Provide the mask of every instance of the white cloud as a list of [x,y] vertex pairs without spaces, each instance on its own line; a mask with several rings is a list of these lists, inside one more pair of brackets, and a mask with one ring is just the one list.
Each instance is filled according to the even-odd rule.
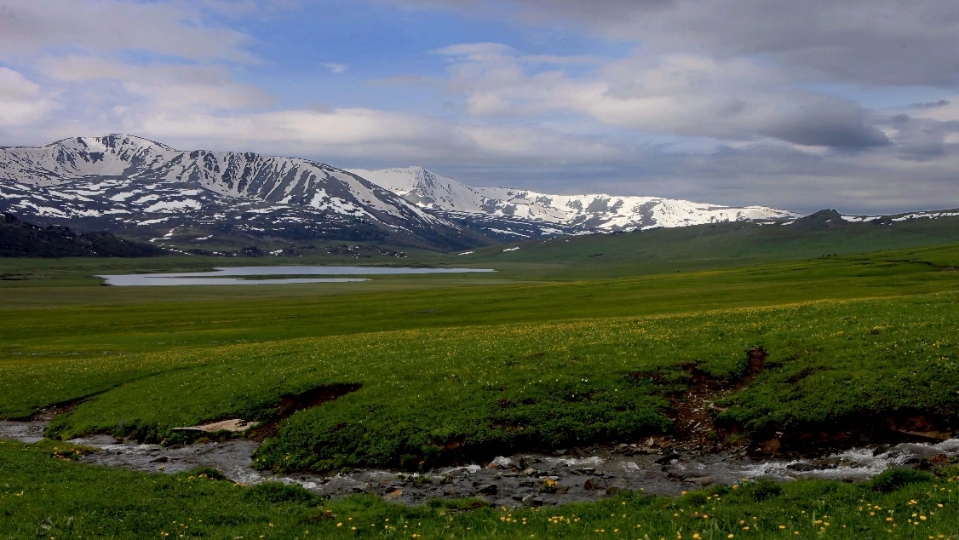
[[244,49],[250,38],[239,31],[203,24],[203,15],[194,4],[186,2],[138,2],[111,0],[0,0],[0,58],[10,59],[58,49],[76,49],[97,53],[108,53],[125,50],[134,50],[169,56],[199,60],[223,60],[243,62],[253,61],[254,57]]
[[348,66],[344,64],[338,63],[321,63],[320,65],[325,68],[329,70],[333,74],[339,75],[344,74],[348,70]]
[[96,87],[98,83],[111,82],[117,83],[123,92],[110,92],[114,105],[128,102],[133,98],[144,98],[150,107],[156,109],[187,109],[199,105],[215,109],[235,109],[261,107],[272,103],[270,96],[258,88],[237,83],[226,68],[214,65],[132,65],[117,61],[94,57],[67,56],[44,59],[40,63],[41,71],[50,79],[59,83],[71,83],[75,90],[85,87]]
[[536,25],[578,28],[604,38],[641,44],[646,51],[658,53],[696,53],[722,58],[735,57],[762,58],[819,80],[886,85],[930,85],[956,87],[959,83],[955,54],[959,44],[959,3],[939,0],[806,0],[791,2],[779,0],[504,0],[495,2],[474,0],[391,0],[402,6],[444,7],[483,14],[493,19],[519,19]]
[[4,128],[28,126],[42,121],[58,106],[51,96],[44,92],[40,85],[29,80],[20,73],[11,69],[0,67],[0,129]]
[[437,50],[436,53],[441,55],[469,57],[476,60],[480,60],[486,57],[496,57],[514,53],[515,49],[505,44],[486,42],[481,43],[467,43],[451,45]]
[[531,160],[542,163],[595,161],[614,157],[618,151],[602,143],[544,129],[524,127],[503,127],[481,126],[445,121],[414,114],[355,108],[354,109],[292,110],[259,113],[219,115],[201,114],[159,114],[136,118],[137,124],[128,127],[153,138],[178,144],[212,145],[220,149],[251,149],[304,156],[321,156],[325,159],[391,160],[405,162],[412,160],[447,161],[454,162],[465,158],[478,162],[527,162]]
[[[468,43],[446,46],[425,59],[446,63],[447,79],[419,75],[395,76],[377,84],[407,85],[386,110],[327,103],[312,108],[281,103],[257,87],[239,82],[239,74],[257,68],[245,33],[212,23],[211,11],[233,26],[270,16],[300,0],[264,3],[247,0],[155,1],[85,0],[0,0],[0,60],[10,67],[0,67],[0,144],[40,143],[68,136],[122,132],[139,134],[186,149],[200,147],[320,158],[337,166],[423,163],[487,184],[510,184],[550,191],[562,180],[570,192],[600,189],[617,193],[674,196],[733,204],[763,204],[807,210],[813,193],[826,205],[849,209],[938,206],[959,197],[958,95],[941,104],[891,112],[869,111],[850,101],[806,90],[802,83],[841,80],[894,84],[901,80],[948,82],[955,68],[952,4],[921,1],[908,5],[882,0],[874,10],[863,0],[782,4],[771,0],[595,0],[516,0],[499,13],[547,24],[561,23],[640,44],[624,58],[527,53],[502,43]],[[399,95],[408,91],[438,102],[457,101],[434,116],[419,113]],[[507,2],[432,0],[438,4],[481,11]],[[347,72],[349,65],[330,62],[318,66],[337,75]],[[858,11],[888,22],[878,26],[850,17]],[[931,17],[926,38],[920,36],[916,17]],[[889,46],[897,32],[907,46],[904,53]],[[809,21],[817,13],[831,20]],[[902,20],[887,21],[886,11]],[[121,59],[148,58],[136,64]]]
[[509,48],[486,44],[447,47],[443,52],[454,59],[449,71],[451,91],[465,95],[469,113],[479,116],[501,116],[572,112],[584,113],[604,124],[672,135],[740,140],[770,137],[801,145],[857,148],[881,145],[887,142],[881,132],[867,125],[865,112],[855,104],[838,98],[790,88],[788,79],[780,71],[753,60],[735,58],[722,60],[695,54],[674,54],[651,57],[638,52],[626,59],[611,62],[585,75],[573,76],[562,70],[540,71],[530,70],[528,60]]

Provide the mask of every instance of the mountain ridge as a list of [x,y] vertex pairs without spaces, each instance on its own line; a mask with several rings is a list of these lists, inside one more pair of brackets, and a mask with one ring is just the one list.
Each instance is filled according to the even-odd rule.
[[58,223],[80,220],[91,228],[126,229],[135,233],[151,230],[156,234],[195,224],[238,231],[248,235],[356,240],[374,239],[455,249],[478,244],[452,224],[427,212],[375,184],[336,167],[305,159],[272,157],[248,152],[183,151],[140,137],[124,135],[62,139],[41,147],[0,147],[0,210]]
[[65,227],[48,226],[42,227],[21,221],[13,215],[6,213],[0,213],[0,257],[37,258],[81,257],[153,257],[167,254],[163,250],[152,245],[125,240],[108,233],[99,232],[77,233]]
[[424,208],[443,213],[478,214],[503,218],[519,219],[583,231],[614,232],[661,227],[673,227],[732,221],[763,220],[786,220],[800,217],[797,213],[761,206],[734,207],[659,197],[620,196],[605,194],[557,195],[506,187],[476,187],[468,186],[449,177],[442,177],[422,167],[414,167],[377,170],[351,169],[351,171],[388,189],[407,200]]
[[346,170],[308,159],[269,156],[251,152],[183,151],[150,139],[132,135],[115,134],[103,136],[65,138],[40,147],[0,146],[0,209],[42,223],[75,226],[79,229],[112,231],[143,238],[174,240],[203,229],[205,238],[230,234],[295,241],[316,239],[369,240],[453,250],[495,243],[567,234],[602,233],[736,221],[773,220],[783,221],[798,218],[796,213],[762,206],[735,207],[656,197],[627,197],[602,194],[556,195],[503,187],[473,187],[418,167],[378,170]]

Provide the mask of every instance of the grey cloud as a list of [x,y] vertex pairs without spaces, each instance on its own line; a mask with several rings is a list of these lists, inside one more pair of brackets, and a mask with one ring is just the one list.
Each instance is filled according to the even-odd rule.
[[135,50],[190,59],[209,60],[251,61],[255,58],[243,48],[249,40],[244,34],[228,29],[201,25],[202,13],[181,2],[126,2],[114,0],[0,0],[0,58],[9,58],[21,55],[30,55],[63,48],[99,53]]
[[865,114],[861,109],[853,104],[830,100],[817,100],[816,105],[804,106],[794,114],[775,120],[760,131],[766,135],[795,144],[807,146],[822,146],[847,150],[859,150],[892,144],[884,133],[875,127],[867,125]]
[[453,60],[450,67],[450,91],[465,96],[470,112],[477,116],[504,117],[574,111],[584,113],[604,124],[666,134],[734,140],[752,140],[758,137],[770,137],[795,144],[846,149],[864,149],[890,144],[885,135],[869,123],[868,114],[854,102],[827,95],[792,89],[781,71],[747,59],[720,59],[688,54],[663,55],[652,58],[640,53],[602,66],[595,72],[575,76],[562,71],[537,72],[530,69],[525,57],[510,49],[494,44],[463,44],[447,48]]
[[907,108],[914,109],[928,109],[944,107],[950,105],[951,101],[944,99],[932,102],[925,102],[909,104]]
[[[657,0],[641,1],[619,0],[507,0],[524,20],[546,24],[562,23],[580,27],[604,37],[639,42],[648,50],[667,51],[683,50],[721,56],[759,56],[769,58],[821,80],[886,85],[925,85],[957,87],[959,79],[959,2],[935,0],[808,0],[789,2],[778,0],[709,0],[687,1]],[[498,16],[504,15],[497,2],[463,2],[459,0],[393,0],[404,5],[416,4],[491,11]]]
[[947,143],[947,136],[959,132],[959,121],[942,122],[937,120],[924,118],[914,118],[908,115],[900,114],[889,119],[887,125],[895,129],[896,133],[895,138],[900,159],[912,161],[928,161],[940,159],[955,149],[957,145]]

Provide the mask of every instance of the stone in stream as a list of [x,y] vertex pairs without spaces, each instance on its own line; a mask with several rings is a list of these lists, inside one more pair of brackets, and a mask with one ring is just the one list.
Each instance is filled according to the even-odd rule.
[[655,460],[655,464],[665,465],[675,460],[679,460],[681,456],[675,452],[671,452]]
[[701,476],[703,477],[689,478],[685,481],[696,484],[702,487],[706,487],[711,485],[715,483],[715,479],[711,476]]
[[495,495],[498,491],[498,486],[495,484],[488,484],[481,486],[477,489],[477,493],[482,494],[491,495]]

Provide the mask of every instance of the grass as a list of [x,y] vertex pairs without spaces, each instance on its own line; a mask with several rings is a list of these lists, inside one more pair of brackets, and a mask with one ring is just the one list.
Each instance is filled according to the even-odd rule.
[[[469,328],[436,329],[357,334],[229,346],[199,351],[152,353],[116,360],[76,361],[89,370],[66,378],[79,394],[92,394],[131,372],[110,373],[112,369],[145,370],[127,382],[96,396],[53,423],[50,434],[68,438],[91,432],[109,432],[159,440],[170,437],[173,427],[232,417],[269,420],[283,397],[328,384],[361,384],[362,388],[323,406],[296,413],[260,451],[261,465],[284,469],[326,470],[358,466],[414,468],[462,457],[489,458],[508,450],[553,449],[602,442],[633,442],[641,436],[669,431],[671,407],[668,396],[689,387],[688,363],[710,377],[734,382],[745,374],[748,348],[760,346],[769,351],[769,368],[750,387],[729,397],[726,417],[755,435],[851,420],[864,415],[883,419],[901,410],[934,411],[948,423],[959,413],[959,341],[953,338],[959,328],[956,293],[877,300],[815,302],[776,308],[747,308],[695,314]],[[3,406],[12,408],[37,392],[34,381],[60,380],[53,373],[9,367],[0,386]]]
[[[39,407],[94,396],[53,425],[50,434],[65,437],[101,431],[160,440],[171,437],[170,428],[228,417],[269,420],[283,397],[330,384],[362,384],[361,389],[324,406],[295,414],[260,452],[263,467],[324,470],[365,465],[411,468],[462,457],[484,457],[507,449],[558,448],[594,442],[626,441],[671,428],[669,396],[691,384],[686,364],[695,363],[710,376],[733,381],[744,374],[747,348],[762,346],[770,352],[770,368],[749,388],[729,397],[725,417],[756,437],[869,415],[882,421],[902,411],[935,412],[936,422],[955,423],[957,410],[956,294],[938,291],[957,290],[959,275],[949,270],[957,250],[946,247],[913,252],[825,259],[697,273],[530,286],[466,287],[429,294],[401,292],[313,300],[234,306],[235,313],[219,305],[134,312],[122,305],[94,309],[24,310],[2,324],[18,327],[15,348],[8,338],[0,383],[0,415],[23,418]],[[632,373],[652,373],[669,384],[644,383]],[[636,314],[615,318],[616,311]]]
[[[179,287],[123,289],[102,287],[13,289],[24,296],[8,295],[0,324],[0,358],[10,355],[47,357],[64,355],[81,356],[213,347],[238,341],[279,341],[304,337],[418,328],[455,327],[690,312],[726,308],[771,305],[823,299],[841,299],[929,293],[956,288],[959,276],[943,269],[959,261],[959,246],[944,247],[778,263],[687,273],[656,274],[622,278],[522,283],[515,276],[520,270],[510,266],[499,274],[475,276],[395,276],[338,289],[339,284],[231,287]],[[115,296],[123,302],[102,304],[90,296]],[[39,298],[57,305],[36,308]],[[381,287],[380,292],[371,292],[369,285]]]
[[[768,350],[767,369],[748,385],[724,399],[722,418],[758,441],[780,430],[788,435],[868,419],[877,426],[904,415],[922,415],[938,426],[954,430],[959,420],[959,244],[789,260],[800,248],[786,246],[760,263],[735,265],[705,248],[700,259],[688,258],[682,250],[716,241],[703,229],[681,233],[691,237],[621,235],[593,240],[628,252],[605,266],[586,254],[596,247],[579,238],[536,255],[482,249],[472,264],[497,268],[497,275],[382,277],[363,284],[149,289],[106,289],[87,276],[111,272],[203,269],[212,259],[2,261],[3,274],[33,273],[27,281],[4,280],[0,322],[0,418],[23,418],[44,407],[83,400],[74,411],[55,420],[48,434],[65,438],[95,431],[175,443],[171,428],[230,417],[272,420],[284,398],[331,384],[360,385],[356,391],[287,418],[255,457],[263,469],[324,471],[364,465],[414,469],[457,459],[484,459],[503,452],[625,441],[671,430],[675,396],[693,384],[690,365],[698,375],[731,384],[743,380],[751,347]],[[166,477],[90,468],[50,458],[52,441],[35,446],[0,443],[0,538],[89,536],[127,538],[173,533],[173,520],[209,537],[305,537],[387,535],[386,522],[425,525],[402,533],[438,537],[581,537],[624,528],[634,515],[652,538],[700,535],[779,537],[797,529],[806,538],[825,526],[810,514],[830,516],[830,536],[856,538],[880,535],[890,523],[856,509],[868,502],[895,510],[896,536],[923,537],[959,530],[951,506],[912,526],[905,514],[909,500],[933,503],[933,489],[950,489],[948,479],[891,479],[881,488],[798,481],[761,500],[755,485],[667,500],[632,494],[595,504],[507,514],[490,508],[467,511],[444,503],[422,508],[395,507],[371,498],[323,503],[293,492],[248,490],[194,474]],[[922,222],[911,232],[855,229],[877,243],[914,234],[930,244],[941,230]],[[738,228],[721,237],[742,247],[758,238],[758,228]],[[342,516],[377,524],[376,534],[363,524],[356,532],[335,526]],[[422,253],[417,260],[458,266],[457,257]],[[659,255],[623,247],[637,241],[656,243]],[[857,235],[824,237],[836,246]],[[563,264],[563,254],[590,260]],[[810,254],[828,245],[811,240]],[[689,516],[709,509],[710,520]]]
[[214,479],[204,470],[174,475],[137,473],[84,466],[49,456],[71,454],[62,444],[46,442],[31,446],[0,441],[0,539],[94,538],[111,539],[146,538],[255,538],[273,539],[406,538],[443,539],[469,538],[530,539],[634,538],[643,539],[813,538],[858,539],[864,538],[959,539],[959,488],[956,469],[940,470],[938,476],[889,474],[874,482],[854,485],[815,481],[797,481],[781,485],[764,482],[740,484],[734,488],[718,487],[672,499],[626,493],[597,503],[510,510],[462,502],[437,502],[417,508],[393,505],[376,498],[362,497],[323,502],[301,489],[276,485],[248,488]]

